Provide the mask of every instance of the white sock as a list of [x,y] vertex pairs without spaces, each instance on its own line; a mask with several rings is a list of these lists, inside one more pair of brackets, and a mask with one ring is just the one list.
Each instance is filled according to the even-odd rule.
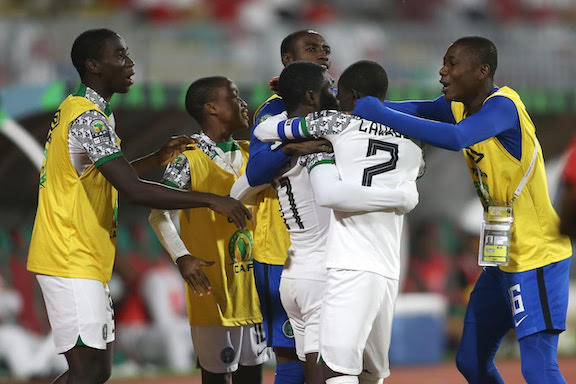
[[357,384],[359,383],[358,378],[357,376],[351,376],[348,375],[344,376],[339,376],[331,378],[326,380],[326,384]]

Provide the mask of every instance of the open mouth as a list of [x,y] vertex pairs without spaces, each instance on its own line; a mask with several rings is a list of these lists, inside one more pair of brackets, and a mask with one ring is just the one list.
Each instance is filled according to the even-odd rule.
[[132,77],[136,73],[132,72],[126,76],[126,79],[128,83],[132,85],[133,83],[134,85],[134,79],[133,81]]
[[249,121],[249,117],[248,110],[244,109],[241,112],[242,118],[246,120],[247,121]]
[[442,85],[442,93],[446,93],[446,92],[449,87],[449,83],[444,82],[440,81],[440,82]]

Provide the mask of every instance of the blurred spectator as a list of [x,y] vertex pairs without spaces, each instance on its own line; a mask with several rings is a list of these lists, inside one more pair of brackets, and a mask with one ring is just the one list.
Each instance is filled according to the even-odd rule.
[[120,227],[118,233],[118,248],[119,254],[116,260],[115,273],[110,284],[111,291],[117,292],[113,300],[117,304],[115,308],[115,320],[118,328],[116,350],[124,355],[130,363],[140,367],[169,369],[180,374],[192,370],[194,362],[189,323],[186,311],[185,288],[179,273],[169,261],[169,256],[165,254],[155,236],[150,236],[151,232],[146,225],[135,224],[129,232],[125,227]]
[[68,369],[64,356],[56,354],[51,335],[40,335],[30,331],[17,323],[16,320],[23,306],[23,301],[18,291],[6,285],[4,281],[0,276],[0,360],[4,361],[11,375],[18,379],[26,379],[50,376],[55,372]]

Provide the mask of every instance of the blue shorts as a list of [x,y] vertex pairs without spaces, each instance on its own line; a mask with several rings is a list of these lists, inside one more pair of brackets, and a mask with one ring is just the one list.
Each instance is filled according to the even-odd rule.
[[505,329],[515,328],[518,339],[541,331],[559,333],[566,329],[566,318],[568,302],[570,258],[538,268],[522,272],[512,273],[505,272],[496,267],[485,267],[476,284],[471,294],[464,322],[475,323]]
[[263,263],[254,260],[254,273],[256,286],[260,301],[260,306],[263,319],[263,323],[266,334],[268,347],[282,347],[295,348],[294,334],[287,315],[281,303],[279,287],[283,266]]

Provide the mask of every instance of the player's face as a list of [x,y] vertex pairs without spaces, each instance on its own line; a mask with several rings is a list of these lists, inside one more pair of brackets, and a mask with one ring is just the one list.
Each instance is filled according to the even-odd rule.
[[298,37],[294,43],[293,49],[283,60],[284,66],[294,61],[304,61],[313,62],[323,66],[328,70],[331,64],[330,59],[331,49],[322,36],[316,33],[307,33]]
[[100,58],[97,60],[100,68],[100,77],[110,93],[126,93],[134,82],[132,78],[134,74],[134,62],[130,57],[128,53],[128,49],[123,39],[119,36],[107,39],[101,51]]
[[456,101],[465,102],[475,98],[481,85],[481,81],[482,75],[481,70],[482,66],[477,57],[467,46],[463,45],[453,44],[448,49],[443,60],[443,65],[439,72],[441,77],[440,82],[443,86],[442,91],[447,101]]
[[236,84],[232,81],[227,79],[223,85],[216,90],[216,99],[213,103],[217,106],[219,119],[221,123],[230,129],[230,132],[233,132],[249,128],[249,118],[247,104],[240,96]]
[[324,82],[320,92],[319,98],[319,102],[320,110],[338,110],[339,106],[337,98],[334,91],[334,81],[331,75],[325,70],[324,77]]

